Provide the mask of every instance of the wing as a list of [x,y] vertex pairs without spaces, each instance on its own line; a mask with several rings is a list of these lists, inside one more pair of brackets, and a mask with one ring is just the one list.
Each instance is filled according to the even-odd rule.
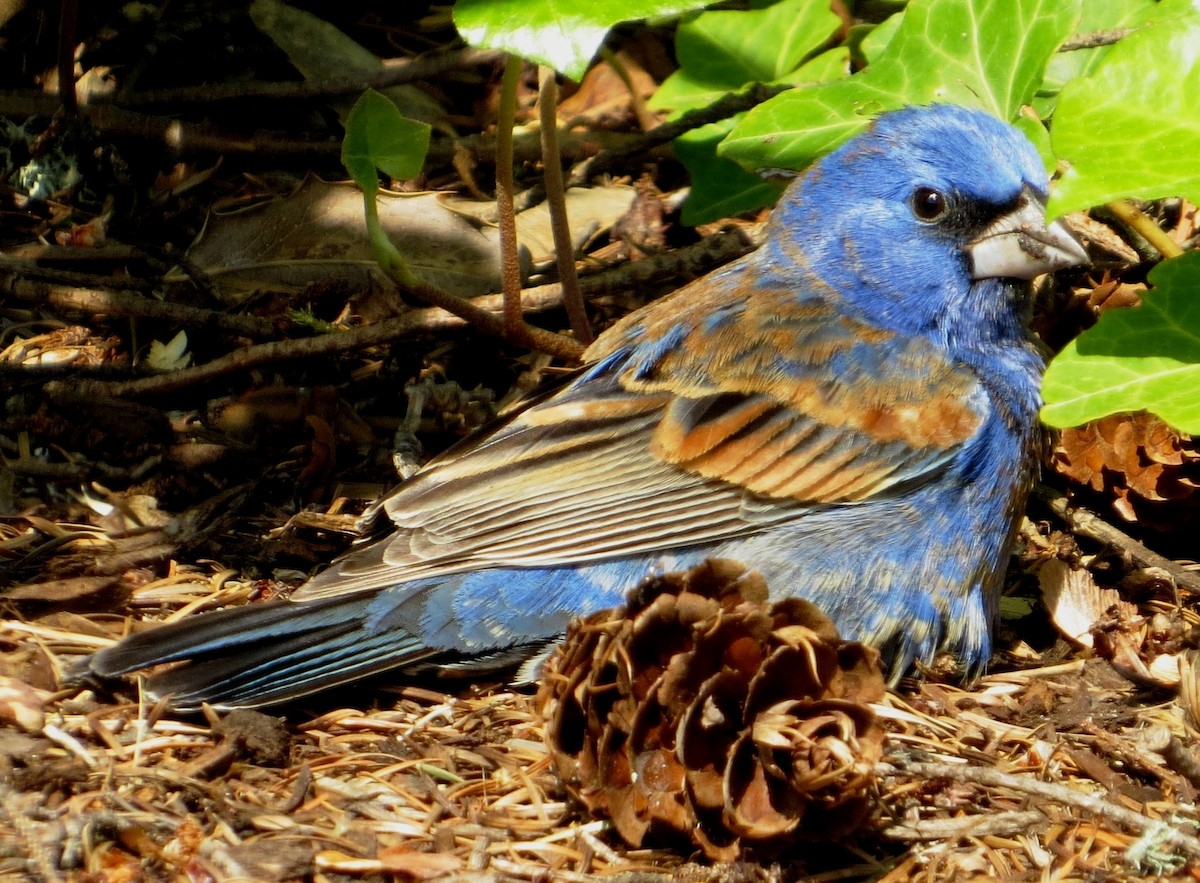
[[798,516],[815,506],[852,504],[909,489],[939,474],[988,416],[988,399],[971,370],[952,363],[926,339],[898,337],[841,315],[828,297],[803,299],[797,290],[756,285],[733,264],[722,273],[707,277],[611,328],[586,354],[591,366],[559,392],[510,417],[496,430],[438,458],[377,505],[396,525],[395,533],[356,549],[300,589],[294,599],[325,597],[484,567],[558,566],[732,538]]

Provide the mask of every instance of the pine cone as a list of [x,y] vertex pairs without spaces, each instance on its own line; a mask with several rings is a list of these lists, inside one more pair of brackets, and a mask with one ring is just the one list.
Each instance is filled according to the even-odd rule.
[[1163,531],[1177,530],[1194,519],[1200,509],[1200,452],[1194,438],[1177,432],[1156,416],[1141,412],[1133,414],[1115,414],[1078,427],[1063,430],[1053,456],[1053,464],[1056,471],[1096,491],[1113,497],[1112,506],[1123,519]]
[[864,645],[840,641],[833,623],[811,604],[798,598],[769,604],[764,578],[733,561],[710,560],[688,571],[650,579],[633,592],[625,609],[599,612],[572,625],[563,646],[547,664],[539,696],[547,742],[567,789],[592,813],[609,816],[623,839],[635,848],[648,841],[691,841],[713,859],[732,860],[747,852],[772,855],[798,838],[829,838],[862,824],[870,807],[867,794],[883,745],[884,731],[868,704],[884,697],[884,682],[878,652]]

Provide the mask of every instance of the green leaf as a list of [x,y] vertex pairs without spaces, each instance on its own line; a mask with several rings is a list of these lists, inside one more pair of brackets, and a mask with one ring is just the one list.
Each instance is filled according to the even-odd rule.
[[829,40],[840,25],[840,20],[825,3],[812,0],[783,0],[766,8],[743,11],[725,10],[705,12],[679,25],[676,35],[676,52],[680,68],[663,83],[651,103],[653,107],[685,110],[707,105],[730,92],[737,91],[752,83],[771,83],[797,70],[804,60]]
[[1069,344],[1051,363],[1044,378],[1042,420],[1054,427],[1074,426],[1117,412],[1149,410],[1182,432],[1200,435],[1200,292],[1200,252],[1191,252],[1157,265],[1148,278],[1155,288],[1143,295],[1143,304],[1134,308],[1104,310],[1097,323]]
[[[825,3],[808,0],[784,0],[765,8],[738,11],[726,10],[704,12],[677,27],[676,52],[681,67],[662,84],[650,106],[684,111],[709,105],[727,94],[756,82],[816,82],[848,73],[848,51],[841,46],[808,58],[829,41],[841,22]],[[677,156],[689,171],[693,186],[683,210],[682,222],[692,226],[772,204],[783,184],[765,181],[729,160],[717,157],[716,147],[733,126],[737,117],[691,131],[674,141]]]
[[912,0],[891,40],[866,70],[847,79],[784,93],[753,109],[722,144],[719,152],[749,168],[802,168],[857,133],[877,113],[909,104],[944,102],[984,108],[1009,121],[1034,96],[1047,61],[1072,30],[1078,17],[1078,0]]
[[769,181],[747,171],[735,163],[717,156],[716,147],[733,127],[735,120],[731,119],[696,129],[674,140],[675,154],[688,170],[692,181],[692,188],[684,204],[681,219],[683,224],[693,226],[736,215],[772,204],[778,197],[786,182]]
[[1048,173],[1052,173],[1057,168],[1057,159],[1053,152],[1049,133],[1041,121],[1022,115],[1012,124],[1025,134],[1037,150]]
[[[688,132],[673,141],[676,155],[688,170],[693,186],[684,204],[681,219],[682,223],[692,226],[739,214],[773,204],[787,182],[776,177],[767,181],[760,175],[747,171],[731,160],[718,156],[717,147],[744,115],[740,115]],[[780,79],[796,79],[806,82],[845,76],[848,71],[849,60],[847,47],[837,47],[821,54]]]
[[[1059,91],[1068,81],[1091,74],[1111,49],[1110,45],[1055,53],[1048,63],[1039,93],[1033,103],[1040,117],[1047,120],[1054,110]],[[1112,29],[1125,29],[1144,25],[1161,5],[1155,0],[1105,0],[1105,2],[1089,2],[1082,5],[1077,30],[1081,35]]]
[[673,16],[703,8],[714,0],[458,0],[453,12],[456,28],[466,41],[476,47],[502,50],[551,67],[577,81],[581,78],[612,27],[623,22],[648,18]]
[[1156,22],[1128,36],[1110,50],[1091,76],[1068,83],[1061,91],[1051,133],[1055,154],[1071,163],[1053,191],[1046,213],[1051,217],[1124,197],[1155,198],[1181,195],[1200,202],[1200,88],[1200,14],[1185,6],[1182,15]]
[[873,27],[861,40],[860,47],[863,56],[867,61],[872,63],[885,52],[888,45],[898,30],[903,19],[903,12],[897,12]]
[[[278,0],[253,0],[248,10],[253,23],[286,53],[293,66],[309,81],[369,77],[383,70],[383,61],[337,28],[309,12],[292,7]],[[383,90],[410,118],[433,123],[447,114],[426,92],[410,83]],[[351,104],[347,99],[330,101],[344,123]]]
[[376,168],[397,179],[413,178],[421,171],[430,140],[430,129],[428,125],[405,118],[388,98],[374,90],[367,90],[352,108],[346,121],[346,132],[342,148],[342,160],[351,177],[364,192],[373,194],[378,186]]

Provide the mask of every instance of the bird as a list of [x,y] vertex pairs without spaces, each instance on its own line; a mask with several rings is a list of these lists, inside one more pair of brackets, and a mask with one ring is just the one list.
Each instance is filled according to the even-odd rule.
[[985,670],[1004,572],[1039,464],[1039,388],[1045,357],[1029,327],[1032,277],[1086,264],[1087,254],[1061,223],[1044,218],[1049,182],[1037,150],[1015,127],[984,111],[944,103],[891,110],[791,181],[772,212],[760,248],[621,318],[585,349],[581,367],[565,383],[434,458],[363,514],[364,535],[347,553],[284,599],[211,611],[133,634],[85,659],[87,676],[105,681],[154,667],[145,687],[179,709],[256,707],[286,702],[372,675],[536,678],[538,662],[575,618],[618,605],[643,578],[717,558],[738,560],[764,574],[773,598],[806,597],[833,619],[844,637],[878,647],[894,682],[915,664],[952,652],[969,678]]

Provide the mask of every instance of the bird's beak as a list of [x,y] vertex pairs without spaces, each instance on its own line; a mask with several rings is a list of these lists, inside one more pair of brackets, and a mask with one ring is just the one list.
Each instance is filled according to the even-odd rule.
[[1041,274],[1088,263],[1087,253],[1059,221],[1046,225],[1044,213],[1044,204],[1038,196],[1027,188],[1018,207],[1000,217],[966,247],[972,263],[972,278],[976,280],[988,278],[1007,278],[1030,279]]

